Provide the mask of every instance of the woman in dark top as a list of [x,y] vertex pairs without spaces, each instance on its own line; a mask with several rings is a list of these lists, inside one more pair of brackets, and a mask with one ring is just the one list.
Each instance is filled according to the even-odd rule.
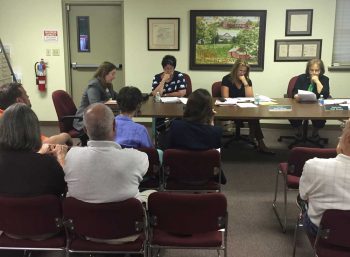
[[[103,62],[99,67],[94,75],[92,80],[89,81],[87,88],[83,94],[80,106],[77,111],[76,116],[82,117],[85,110],[89,105],[94,103],[101,102],[105,102],[111,99],[116,100],[117,94],[113,89],[112,81],[116,78],[117,67],[113,63],[107,62]],[[80,132],[83,128],[83,122],[76,119],[73,124],[74,128]]]
[[40,135],[40,130],[38,118],[30,108],[24,104],[17,103],[7,108],[0,120],[0,194],[12,196],[34,196],[47,194],[60,195],[64,193],[66,186],[64,179],[64,173],[61,166],[58,162],[55,157],[50,154],[41,154],[36,152],[42,147]]
[[[198,89],[189,95],[187,103],[184,112],[183,120],[175,120],[171,123],[168,135],[168,143],[167,148],[193,150],[202,150],[217,149],[221,148],[221,141],[222,131],[221,127],[214,126],[214,118],[215,112],[213,109],[212,97],[208,91],[204,89]],[[221,175],[221,183],[226,184],[226,179],[222,170]]]
[[[238,59],[234,64],[231,72],[227,75],[223,77],[222,81],[221,92],[221,96],[225,98],[250,97],[254,97],[252,86],[252,82],[249,78],[250,67],[248,63],[242,60]],[[268,149],[264,142],[263,138],[264,138],[259,121],[260,120],[248,120],[249,127],[250,131],[250,137],[252,140],[256,139],[258,146],[258,152],[269,154],[273,154],[275,153]]]
[[[297,94],[299,90],[303,90],[310,91],[316,94],[317,100],[322,95],[324,99],[328,98],[330,94],[329,82],[329,78],[324,75],[325,71],[324,65],[322,60],[318,59],[312,59],[307,62],[305,73],[298,76],[293,91],[293,95],[296,100],[300,100]],[[312,120],[313,129],[312,132],[312,139],[317,140],[320,138],[318,133],[319,129],[323,128],[325,126],[326,120]],[[290,120],[291,125],[297,130],[296,135],[298,138],[302,138],[302,120]]]

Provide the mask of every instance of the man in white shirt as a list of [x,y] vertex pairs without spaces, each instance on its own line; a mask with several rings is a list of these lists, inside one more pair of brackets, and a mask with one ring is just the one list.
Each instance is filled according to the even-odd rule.
[[299,187],[300,197],[304,200],[308,201],[308,209],[304,219],[304,227],[311,234],[316,235],[320,221],[325,210],[330,209],[350,210],[350,119],[346,122],[337,147],[337,151],[338,155],[334,158],[327,159],[315,158],[308,160],[305,164],[301,178]]
[[89,203],[119,202],[134,197],[142,201],[146,201],[147,197],[140,195],[138,188],[140,183],[148,168],[148,156],[144,153],[134,149],[122,149],[120,145],[114,142],[116,127],[113,114],[110,108],[101,103],[97,103],[89,106],[85,112],[83,118],[85,128],[90,139],[86,147],[74,147],[66,154],[64,169],[65,177],[68,187],[68,191],[67,195]]

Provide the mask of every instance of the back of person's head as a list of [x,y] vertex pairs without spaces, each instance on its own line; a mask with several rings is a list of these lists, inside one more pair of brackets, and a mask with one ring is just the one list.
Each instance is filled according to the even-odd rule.
[[198,122],[199,123],[206,124],[210,124],[213,116],[214,115],[213,110],[213,105],[212,98],[209,92],[205,89],[197,89],[189,95],[187,103],[185,108],[184,115],[184,119],[188,121]]
[[7,83],[0,86],[0,109],[4,110],[8,108],[11,105],[15,103],[16,103],[16,99],[19,97],[21,97],[22,93],[20,89],[22,86],[22,84],[14,82],[12,83]]
[[118,106],[122,113],[123,112],[130,113],[136,111],[140,106],[142,102],[142,95],[141,91],[137,88],[132,86],[126,86],[121,89],[117,97]]
[[104,62],[99,66],[94,75],[95,76],[93,77],[98,79],[104,84],[106,83],[105,78],[108,73],[117,68],[113,63],[109,62],[105,61],[107,62]]
[[38,119],[35,113],[31,109],[30,107],[25,104],[21,103],[15,103],[7,108],[0,119],[0,149],[8,150],[23,151],[31,151],[36,152],[40,149],[42,144],[40,134],[40,127]]
[[174,67],[175,69],[176,67],[176,58],[174,56],[170,55],[165,55],[163,58],[161,63],[163,68],[167,65],[170,65]]
[[94,103],[89,106],[85,111],[83,115],[83,119],[84,125],[88,135],[91,140],[104,141],[114,140],[114,130],[113,132],[114,124],[114,115],[111,109],[105,105],[101,103]]
[[242,66],[247,68],[247,70],[245,75],[248,79],[249,78],[250,66],[247,61],[241,59],[237,59],[233,65],[232,69],[230,73],[231,74],[231,78],[233,81],[236,77],[238,73],[239,68]]
[[306,67],[305,74],[308,75],[309,75],[309,69],[315,64],[317,64],[320,70],[320,74],[318,75],[323,75],[325,73],[325,69],[323,61],[320,59],[312,59],[308,61]]
[[[345,122],[344,127],[341,136],[339,139],[338,148],[340,147],[342,149],[342,153],[346,155],[350,156],[350,119],[349,119]],[[339,154],[339,151],[338,152]]]

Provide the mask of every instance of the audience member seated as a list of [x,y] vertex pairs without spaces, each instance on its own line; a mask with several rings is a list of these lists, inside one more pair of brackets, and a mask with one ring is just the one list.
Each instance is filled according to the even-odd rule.
[[[117,67],[113,64],[109,62],[103,62],[98,68],[95,73],[92,80],[89,81],[87,88],[83,94],[82,97],[80,106],[77,111],[76,116],[82,117],[85,110],[90,104],[101,102],[105,102],[111,99],[116,100],[117,94],[113,89],[112,81],[116,78]],[[80,121],[76,119],[73,123],[73,126],[76,130],[81,131],[84,125],[82,120]]]
[[[217,149],[221,148],[221,144],[222,128],[220,127],[214,126],[214,118],[215,112],[213,109],[213,101],[209,92],[204,89],[196,89],[189,97],[185,107],[183,119],[172,120],[167,137],[167,149],[174,149],[199,150]],[[222,172],[221,180],[224,185],[227,181]]]
[[[250,65],[245,61],[238,59],[234,64],[231,72],[227,75],[223,77],[222,81],[221,92],[221,96],[225,98],[250,97],[254,97],[252,82],[249,77]],[[260,124],[259,120],[248,120],[250,137],[252,140],[257,139],[258,149],[257,147],[258,152],[268,154],[275,154],[265,144],[263,138],[264,138]]]
[[325,210],[330,209],[350,210],[350,189],[349,185],[350,163],[350,118],[346,123],[337,146],[337,151],[338,155],[334,158],[327,159],[315,158],[307,161],[304,166],[299,187],[300,197],[304,200],[308,201],[308,210],[304,217],[304,226],[307,232],[316,237],[317,230],[322,216]]
[[[322,95],[325,100],[330,96],[329,78],[324,75],[325,71],[324,65],[322,60],[318,59],[312,59],[307,62],[306,69],[304,74],[299,75],[294,87],[293,91],[293,95],[296,100],[299,101],[298,90],[304,90],[312,92],[316,94],[317,100]],[[312,132],[311,139],[317,141],[320,139],[319,130],[325,126],[326,120],[312,120],[313,129]],[[302,138],[303,129],[302,128],[302,120],[290,120],[292,127],[295,128],[297,138]]]
[[[64,159],[67,148],[66,146],[58,145],[51,147],[41,148],[42,144],[40,137],[40,128],[38,119],[34,112],[26,104],[20,103],[16,103],[7,108],[0,119],[0,194],[4,195],[24,197],[29,196],[35,196],[47,194],[51,194],[59,196],[65,192],[66,184],[64,180],[64,173],[61,166],[57,160]],[[36,153],[40,148],[46,154],[42,154]]]
[[86,147],[72,147],[66,156],[64,169],[65,177],[68,187],[68,191],[67,195],[89,203],[95,203],[116,202],[125,200],[134,197],[143,202],[147,202],[147,198],[150,190],[140,193],[138,189],[139,185],[147,171],[149,163],[148,162],[148,155],[135,149],[122,149],[120,145],[114,142],[116,130],[116,126],[113,113],[110,108],[101,103],[96,103],[89,106],[84,113],[83,118],[85,128],[90,139]]
[[128,86],[121,89],[117,98],[118,105],[120,113],[115,119],[117,129],[115,141],[120,145],[127,148],[154,147],[147,130],[146,127],[140,124],[134,122],[132,119],[139,110],[142,102],[142,93],[137,87]]
[[[30,107],[31,107],[31,103],[26,91],[20,83],[8,83],[0,86],[0,117],[3,112],[6,109],[11,105],[15,103],[23,103]],[[43,144],[58,144],[71,146],[73,142],[69,134],[65,133],[60,133],[60,134],[49,137],[41,135],[41,139]]]

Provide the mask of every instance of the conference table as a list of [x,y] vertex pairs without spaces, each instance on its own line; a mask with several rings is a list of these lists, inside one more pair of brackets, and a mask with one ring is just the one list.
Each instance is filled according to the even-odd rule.
[[[229,105],[221,106],[215,105],[212,107],[216,110],[215,119],[234,119],[300,119],[317,120],[321,119],[330,120],[342,120],[350,118],[350,111],[346,110],[326,110],[316,102],[308,103],[301,103],[289,98],[274,98],[274,99],[278,106],[291,106],[291,111],[270,111],[270,105],[260,105],[255,108],[242,108],[236,105]],[[183,116],[184,104],[180,102],[176,103],[161,103],[155,102],[151,96],[148,100],[143,103],[137,116],[138,117],[165,117],[174,118]],[[215,97],[213,103],[216,99]]]

